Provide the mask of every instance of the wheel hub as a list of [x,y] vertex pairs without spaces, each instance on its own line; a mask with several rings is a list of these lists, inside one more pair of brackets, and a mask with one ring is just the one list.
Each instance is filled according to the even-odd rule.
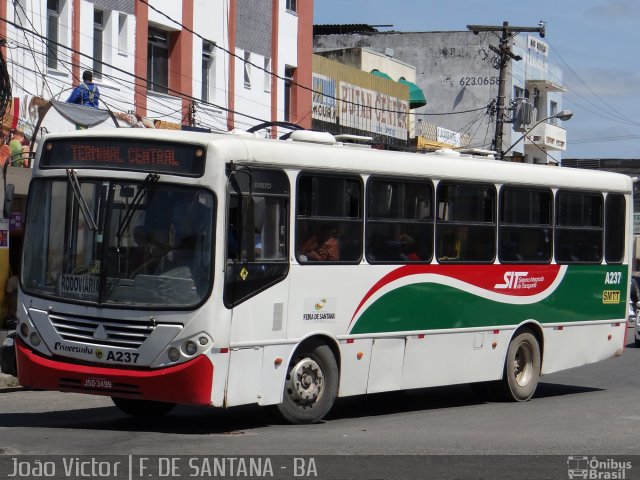
[[305,358],[300,361],[292,368],[288,381],[289,385],[288,391],[292,398],[296,403],[311,404],[315,403],[322,392],[324,384],[324,377],[320,366],[313,360],[309,358]]
[[529,384],[532,374],[533,353],[530,344],[522,342],[517,348],[514,359],[514,374],[517,384],[523,387]]

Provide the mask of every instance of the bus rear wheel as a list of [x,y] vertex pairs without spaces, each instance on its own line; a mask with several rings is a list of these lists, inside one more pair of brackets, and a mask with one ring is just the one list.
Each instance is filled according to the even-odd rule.
[[339,380],[339,374],[336,360],[330,348],[325,344],[316,342],[300,349],[289,365],[284,387],[283,402],[277,406],[279,415],[287,422],[295,424],[305,424],[314,423],[322,419],[332,407],[337,395]]
[[502,382],[502,395],[505,399],[513,401],[527,401],[532,397],[537,387],[540,375],[541,367],[541,358],[539,342],[533,333],[529,329],[524,329],[513,338],[509,345],[506,358]]
[[163,416],[175,407],[174,403],[135,399],[131,399],[118,397],[111,397],[116,407],[126,414],[134,417],[143,418],[151,418]]

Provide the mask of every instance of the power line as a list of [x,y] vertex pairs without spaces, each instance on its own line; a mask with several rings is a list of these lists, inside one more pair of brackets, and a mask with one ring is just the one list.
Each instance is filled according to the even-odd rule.
[[[325,94],[324,92],[314,90],[313,88],[303,85],[288,78],[279,75],[251,62],[245,61],[244,58],[213,42],[214,47],[237,59],[278,79],[312,93],[322,95],[326,98],[336,100],[344,103],[367,108],[372,110],[390,113],[407,114],[410,112],[400,110],[392,110],[372,106],[368,106],[355,102],[349,101]],[[152,10],[169,20],[200,39],[204,41],[210,42],[211,40],[204,37],[200,34],[152,5],[146,0],[137,0],[146,5]],[[440,113],[423,113],[411,112],[415,115],[428,116],[461,114],[474,112],[485,109],[485,106],[479,108],[465,111]]]
[[556,49],[552,46],[550,46],[552,50],[569,70],[594,96],[596,98],[602,102],[614,115],[624,121],[638,125],[640,125],[622,114],[618,111],[602,98],[594,91],[590,87],[573,69],[564,59]]
[[[165,88],[169,91],[188,100],[197,101],[207,105],[251,119],[260,122],[265,122],[265,120],[248,114],[237,111],[215,104],[208,102],[204,102],[192,96],[179,91],[167,86],[161,85],[157,83],[115,66],[99,60],[99,63],[121,73],[123,73],[137,80],[141,80],[157,87]],[[18,29],[31,34],[41,39],[46,39],[46,37],[19,25],[7,19],[0,17],[0,20]],[[85,54],[79,51],[58,42],[48,39],[49,42],[86,58],[93,59],[90,55]]]

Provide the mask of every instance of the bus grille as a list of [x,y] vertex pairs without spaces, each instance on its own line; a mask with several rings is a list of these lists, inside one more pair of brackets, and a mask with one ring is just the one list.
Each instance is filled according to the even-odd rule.
[[129,348],[135,349],[141,346],[155,328],[146,322],[131,320],[109,319],[109,320],[70,316],[63,316],[50,314],[49,318],[57,333],[65,340],[105,346]]

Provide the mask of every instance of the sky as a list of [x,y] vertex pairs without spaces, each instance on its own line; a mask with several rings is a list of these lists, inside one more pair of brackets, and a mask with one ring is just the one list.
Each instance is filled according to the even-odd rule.
[[640,158],[640,42],[640,2],[636,0],[439,0],[314,0],[314,24],[347,24],[362,23],[372,25],[392,24],[393,28],[379,28],[380,32],[390,30],[412,32],[439,31],[465,31],[468,24],[491,25],[502,25],[505,20],[512,26],[536,27],[541,20],[546,22],[546,35],[544,39],[550,46],[549,61],[563,71],[563,84],[567,91],[563,96],[563,108],[573,111],[573,119],[562,123],[567,132],[567,150],[562,154],[562,158]]

